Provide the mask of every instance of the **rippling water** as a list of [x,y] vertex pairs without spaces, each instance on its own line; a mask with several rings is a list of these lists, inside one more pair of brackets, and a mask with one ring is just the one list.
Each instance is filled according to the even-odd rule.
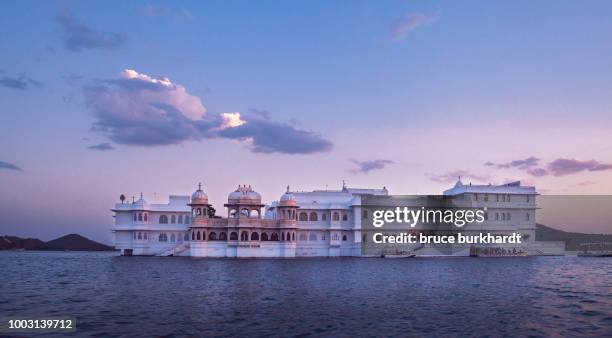
[[232,336],[258,335],[283,336],[315,335],[320,336],[456,336],[461,335],[612,336],[612,258],[551,257],[478,259],[472,258],[408,259],[347,258],[343,259],[261,259],[257,260],[199,259],[172,257],[118,257],[113,253],[41,252],[0,252],[0,316],[77,316],[77,335],[108,337],[113,336],[209,335]]

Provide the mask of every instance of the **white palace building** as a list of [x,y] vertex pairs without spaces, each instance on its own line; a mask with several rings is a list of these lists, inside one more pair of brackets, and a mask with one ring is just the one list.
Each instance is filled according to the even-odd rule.
[[[115,220],[114,228],[115,246],[124,255],[215,257],[318,257],[363,256],[362,246],[373,239],[362,230],[362,220],[369,216],[362,206],[362,197],[370,195],[389,196],[387,189],[357,189],[344,186],[339,190],[317,190],[309,192],[286,191],[279,200],[267,205],[263,204],[260,195],[249,186],[240,186],[228,195],[226,217],[211,216],[208,210],[211,206],[207,195],[200,186],[191,196],[170,196],[168,204],[150,204],[142,198],[130,203],[117,203],[113,209]],[[521,251],[530,255],[563,254],[563,242],[535,242],[536,188],[522,185],[518,182],[498,186],[464,184],[460,181],[452,188],[443,193],[454,198],[469,199],[474,207],[487,207],[488,219],[478,227],[480,231],[501,232],[521,232],[525,241],[520,247],[507,248]],[[470,247],[459,247],[445,251],[422,245],[413,249],[416,256],[434,256],[439,255],[470,256]]]

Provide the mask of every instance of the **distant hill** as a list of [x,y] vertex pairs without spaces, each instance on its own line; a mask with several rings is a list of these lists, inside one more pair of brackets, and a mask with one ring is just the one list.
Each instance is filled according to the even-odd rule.
[[30,250],[41,245],[45,243],[39,239],[29,238],[21,238],[14,236],[2,236],[0,239],[0,250],[20,250],[18,249]]
[[583,243],[612,243],[612,235],[608,234],[586,234],[582,233],[568,232],[549,227],[542,224],[537,224],[536,231],[536,241],[566,241],[566,250],[571,251],[577,251],[584,250],[586,247],[579,245]]
[[40,251],[110,251],[114,250],[112,247],[96,242],[77,234],[71,234],[46,242],[44,242],[38,239],[24,239],[13,236],[6,236],[0,237],[0,250],[16,250],[20,249]]

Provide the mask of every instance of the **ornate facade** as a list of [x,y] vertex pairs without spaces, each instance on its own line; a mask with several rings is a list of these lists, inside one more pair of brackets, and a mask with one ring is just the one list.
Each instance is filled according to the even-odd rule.
[[[228,195],[225,217],[214,216],[207,195],[199,184],[198,189],[190,196],[170,196],[169,204],[149,204],[142,198],[131,203],[117,203],[112,210],[115,214],[115,246],[124,255],[186,256],[199,257],[323,257],[360,256],[368,236],[362,229],[362,219],[367,216],[362,203],[362,196],[389,196],[387,189],[355,189],[344,186],[339,190],[318,190],[307,192],[290,191],[289,186],[279,200],[267,205],[262,204],[261,195],[250,186],[242,185]],[[499,232],[518,231],[528,235],[530,247],[535,248],[536,188],[522,186],[517,182],[501,186],[464,184],[458,181],[456,185],[443,193],[451,198],[468,199],[474,207],[487,207],[487,221],[475,230]],[[550,243],[550,247],[542,246],[538,249],[530,249],[531,254],[559,254],[559,243]],[[456,247],[446,253],[450,255],[465,256],[470,255],[470,248]],[[422,256],[439,255],[441,251],[421,246],[417,249]]]

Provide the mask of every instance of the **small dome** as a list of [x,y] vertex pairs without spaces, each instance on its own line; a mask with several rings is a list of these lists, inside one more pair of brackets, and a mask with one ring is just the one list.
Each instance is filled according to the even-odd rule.
[[238,187],[235,191],[230,193],[228,196],[228,204],[261,204],[261,195],[253,190],[250,186],[243,185]]
[[191,203],[194,204],[208,204],[208,197],[206,193],[201,189],[201,183],[199,183],[198,188],[192,195],[192,198]]
[[295,206],[297,202],[295,197],[293,193],[290,192],[289,187],[288,185],[286,193],[281,196],[280,201],[280,205],[283,206]]

